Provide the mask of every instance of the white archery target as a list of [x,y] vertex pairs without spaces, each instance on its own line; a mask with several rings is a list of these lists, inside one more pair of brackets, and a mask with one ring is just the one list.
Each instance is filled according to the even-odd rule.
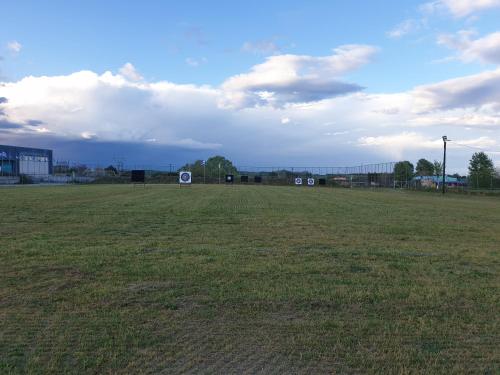
[[308,177],[307,182],[309,186],[314,186],[315,182],[314,178],[309,178]]
[[302,178],[298,177],[296,178],[295,179],[295,185],[302,185]]
[[191,172],[185,171],[181,171],[179,174],[179,184],[191,184],[192,180]]

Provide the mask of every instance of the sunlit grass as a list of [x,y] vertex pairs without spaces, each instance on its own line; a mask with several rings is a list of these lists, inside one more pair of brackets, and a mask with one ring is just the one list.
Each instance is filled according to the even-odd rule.
[[195,186],[184,188],[157,185],[141,188],[126,185],[8,188],[0,190],[0,372],[5,373],[127,373],[345,373],[494,373],[499,370],[499,289],[500,199],[393,191],[251,186]]

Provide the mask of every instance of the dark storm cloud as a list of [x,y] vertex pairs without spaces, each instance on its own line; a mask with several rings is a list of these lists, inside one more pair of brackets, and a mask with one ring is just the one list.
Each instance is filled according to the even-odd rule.
[[150,169],[176,169],[188,162],[214,155],[213,151],[205,153],[198,150],[191,150],[179,147],[127,142],[102,142],[91,140],[69,140],[51,135],[20,134],[6,133],[3,137],[5,143],[20,146],[52,149],[54,153],[54,160],[61,160],[105,167],[110,164],[117,158],[122,159],[126,167]]
[[29,119],[31,120],[27,120],[26,123],[31,126],[37,126],[45,124],[43,121],[39,120]]
[[0,128],[7,129],[15,129],[22,128],[23,126],[23,125],[18,123],[12,122],[6,119],[0,119]]
[[306,78],[299,79],[292,83],[282,84],[277,84],[255,85],[247,92],[254,100],[253,105],[258,104],[265,104],[267,100],[261,100],[258,93],[265,91],[272,92],[275,105],[279,106],[283,106],[288,103],[303,103],[322,100],[356,92],[363,90],[364,88],[356,84],[349,83],[333,80],[323,80],[319,79],[315,80]]
[[5,97],[0,97],[0,116],[4,116],[5,114],[4,110],[2,110],[2,104],[4,104],[8,102],[8,99]]

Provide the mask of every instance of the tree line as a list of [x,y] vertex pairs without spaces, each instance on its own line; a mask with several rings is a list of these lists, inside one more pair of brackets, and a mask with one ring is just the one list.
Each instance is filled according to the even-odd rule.
[[[468,178],[469,186],[476,188],[489,188],[500,181],[499,173],[495,169],[492,159],[485,152],[475,152],[472,156],[469,162],[468,171],[468,176],[461,176],[457,173],[450,176],[460,178]],[[401,161],[395,164],[394,169],[394,177],[396,181],[403,182],[407,182],[411,180],[416,176],[441,176],[443,172],[443,166],[441,162],[437,161],[432,162],[423,158],[418,160],[416,167],[409,161]]]

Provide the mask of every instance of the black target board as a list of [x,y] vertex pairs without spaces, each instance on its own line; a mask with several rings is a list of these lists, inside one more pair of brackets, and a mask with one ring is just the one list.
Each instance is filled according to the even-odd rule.
[[241,183],[248,183],[249,179],[247,175],[242,175],[240,179],[241,181]]
[[322,178],[321,177],[318,181],[319,185],[326,185],[326,179]]
[[379,179],[379,177],[377,173],[368,173],[368,179],[370,183],[377,183]]
[[131,173],[131,182],[134,183],[145,183],[145,170],[132,170]]
[[260,176],[255,176],[254,179],[254,183],[262,183],[262,177]]
[[225,182],[228,184],[232,184],[234,181],[234,175],[230,174],[226,174],[228,175],[225,175]]

